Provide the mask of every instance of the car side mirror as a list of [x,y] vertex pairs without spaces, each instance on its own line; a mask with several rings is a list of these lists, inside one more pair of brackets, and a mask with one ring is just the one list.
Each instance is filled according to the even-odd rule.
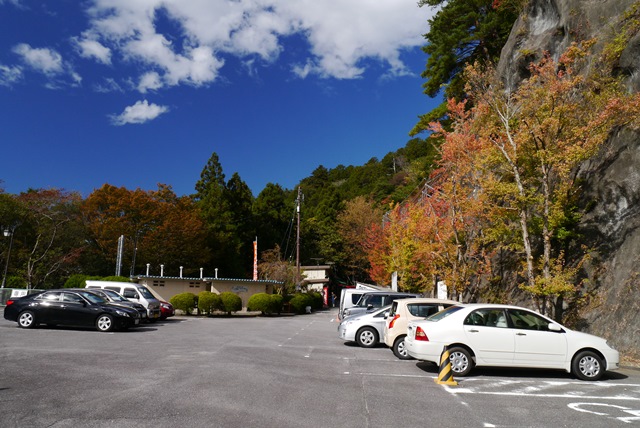
[[560,332],[562,332],[563,331],[560,325],[559,325],[555,323],[549,323],[548,327],[549,331]]
[[373,305],[372,304],[368,304],[367,307],[368,311],[369,310],[373,309]]

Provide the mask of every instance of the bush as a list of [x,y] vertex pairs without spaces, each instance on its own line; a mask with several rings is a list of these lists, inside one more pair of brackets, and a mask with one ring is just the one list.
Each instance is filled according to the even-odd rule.
[[219,294],[208,291],[203,291],[198,294],[198,308],[201,313],[206,314],[212,314],[221,304],[221,300]]
[[222,292],[220,295],[221,303],[219,309],[225,312],[229,315],[233,312],[241,311],[242,307],[242,302],[241,298],[237,295],[231,292]]
[[191,314],[192,310],[197,306],[197,301],[198,297],[193,293],[189,292],[185,292],[176,295],[171,298],[169,302],[173,305],[175,309],[178,309],[182,311],[186,314]]
[[300,293],[295,295],[290,301],[290,303],[294,311],[299,314],[305,313],[307,305],[313,307],[313,298],[310,294],[304,293]]
[[322,294],[316,291],[311,291],[313,292],[309,292],[313,300],[313,306],[312,304],[313,309],[318,310],[319,310],[323,309],[324,303],[324,299]]
[[[122,276],[109,276],[105,277],[99,278],[100,280],[104,281],[123,282],[132,282],[130,278]],[[94,279],[98,279],[98,278],[92,278]]]
[[259,311],[264,314],[271,313],[271,304],[270,295],[266,293],[258,293],[251,296],[248,301],[247,306],[247,311]]
[[282,309],[283,303],[283,296],[276,294],[258,293],[250,296],[247,306],[247,310],[252,311],[259,311],[266,314],[280,313]]
[[63,288],[86,288],[86,280],[94,280],[102,278],[98,276],[91,276],[83,274],[75,274],[70,276],[64,284]]
[[283,296],[279,294],[274,294],[270,295],[270,300],[271,308],[274,313],[280,314],[282,310],[283,306]]

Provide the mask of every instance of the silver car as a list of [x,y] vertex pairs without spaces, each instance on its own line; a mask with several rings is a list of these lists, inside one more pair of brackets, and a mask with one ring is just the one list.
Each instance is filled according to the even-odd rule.
[[390,304],[364,314],[360,314],[344,318],[340,323],[338,327],[339,337],[346,341],[356,341],[360,347],[370,348],[376,346],[379,342],[383,334],[385,323],[385,316],[390,308]]

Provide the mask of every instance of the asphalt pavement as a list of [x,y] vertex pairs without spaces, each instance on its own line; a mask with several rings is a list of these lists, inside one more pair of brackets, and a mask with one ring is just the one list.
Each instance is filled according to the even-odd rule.
[[640,426],[640,371],[627,369],[608,373],[600,383],[581,382],[561,371],[477,370],[469,377],[457,380],[458,386],[437,385],[437,366],[426,363],[398,360],[386,346],[366,350],[337,338],[336,308],[307,315],[272,317],[178,317],[122,332],[102,333],[89,329],[40,327],[32,330],[19,329],[16,323],[0,319],[0,427],[265,427],[577,427]]

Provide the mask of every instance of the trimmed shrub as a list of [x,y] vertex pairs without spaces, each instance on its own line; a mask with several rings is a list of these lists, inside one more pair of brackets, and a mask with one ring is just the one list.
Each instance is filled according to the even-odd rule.
[[323,309],[324,303],[323,295],[320,293],[316,291],[311,291],[313,292],[309,292],[313,300],[313,306],[312,304],[313,309],[318,310],[319,310]]
[[304,293],[300,293],[295,295],[290,301],[291,306],[295,313],[301,314],[305,313],[307,305],[313,307],[313,298],[310,294]]
[[193,293],[189,292],[185,292],[176,295],[171,298],[169,302],[175,307],[173,308],[183,311],[186,315],[191,314],[192,310],[197,306],[197,301],[198,297]]
[[206,314],[212,314],[214,310],[220,306],[221,302],[220,296],[216,293],[208,291],[203,291],[198,294],[198,308],[201,313]]
[[248,301],[247,306],[247,311],[259,311],[263,314],[267,314],[272,312],[271,309],[271,302],[270,295],[266,293],[258,293],[251,296]]
[[271,314],[276,313],[280,314],[282,310],[283,302],[283,296],[278,294],[257,293],[250,297],[247,306],[247,310],[252,311],[259,311],[263,314]]
[[[124,282],[132,282],[130,278],[122,276],[109,276],[105,277],[99,278],[100,280],[105,281]],[[93,278],[96,279],[98,278]]]
[[234,293],[230,292],[223,292],[220,294],[221,302],[219,309],[221,310],[229,315],[233,312],[241,311],[242,307],[242,301],[240,297]]
[[283,296],[279,294],[273,294],[268,297],[270,297],[270,301],[271,309],[274,313],[280,314],[282,310],[283,306]]

